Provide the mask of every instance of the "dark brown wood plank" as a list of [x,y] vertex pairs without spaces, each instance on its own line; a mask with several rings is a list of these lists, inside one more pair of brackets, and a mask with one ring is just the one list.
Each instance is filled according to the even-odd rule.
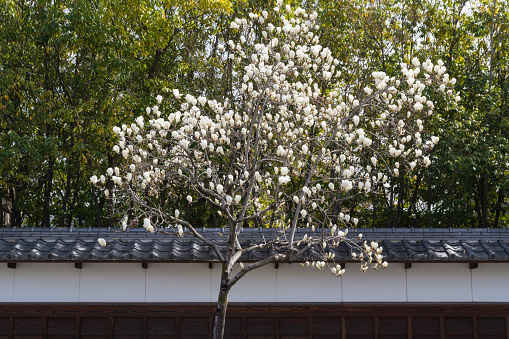
[[446,338],[456,338],[469,339],[473,339],[473,317],[444,317],[444,330]]
[[243,323],[242,325],[243,319],[240,317],[228,317],[226,318],[225,329],[225,337],[227,337],[231,336],[237,338],[241,338],[243,335]]
[[14,328],[13,332],[15,337],[18,336],[39,336],[40,339],[43,335],[44,331],[43,321],[44,317],[29,317],[25,318],[14,318]]
[[108,337],[110,336],[110,319],[102,317],[82,317],[80,323],[81,321],[80,328],[80,335],[98,335]]
[[312,327],[313,335],[317,337],[324,336],[333,336],[342,337],[342,318],[338,317],[312,317],[313,326]]
[[180,334],[182,337],[189,336],[202,336],[209,337],[209,317],[182,317],[180,320],[181,331]]
[[244,339],[247,338],[247,319],[246,317],[242,317],[242,334]]
[[365,336],[371,336],[372,339],[375,335],[375,323],[374,318],[370,317],[346,317],[346,332],[347,338]]
[[43,317],[43,322],[42,326],[43,325],[42,332],[43,336],[42,334],[42,339],[47,339],[47,317]]
[[378,339],[403,338],[408,338],[408,318],[402,317],[378,317]]
[[123,335],[136,335],[143,336],[143,318],[132,318],[134,317],[127,318],[123,318],[117,317],[119,318],[114,318],[113,330],[113,334],[115,337],[119,337]]
[[411,317],[412,325],[412,337],[415,339],[419,336],[433,336],[436,338],[441,338],[441,325],[439,317]]
[[153,337],[161,335],[177,335],[176,318],[168,317],[147,317],[147,333],[148,337]]
[[477,319],[478,339],[499,338],[506,338],[507,334],[506,323],[506,319],[502,317],[479,317]]
[[69,317],[51,317],[47,319],[47,335],[75,335],[76,331],[76,319]]
[[[310,314],[317,316],[360,316],[373,317],[383,315],[389,317],[403,315],[413,317],[434,316],[440,313],[440,316],[461,317],[475,316],[480,317],[509,317],[509,304],[475,304],[471,303],[451,304],[396,304],[391,303],[367,305],[343,304],[339,306],[327,303],[323,304],[304,305],[292,304],[253,304],[249,305],[233,303],[229,305],[228,314],[234,312],[235,316],[264,316],[268,314],[276,316],[287,316],[304,317]],[[3,304],[0,310],[0,317],[20,316],[24,317],[37,316],[41,317],[74,316],[78,313],[83,317],[105,317],[114,316],[133,317],[162,315],[167,316],[209,316],[211,304],[207,303],[189,305],[178,303],[174,304],[149,304],[121,305],[94,304],[90,305],[76,304],[63,304],[59,305],[49,304]]]
[[0,335],[3,335],[8,336],[9,334],[10,318],[8,317],[4,317],[0,318]]
[[477,317],[474,317],[472,318],[473,322],[473,337],[474,339],[478,339],[478,328]]
[[282,338],[292,337],[297,338],[309,338],[309,318],[300,317],[296,318],[283,317],[279,319],[279,337]]
[[276,338],[276,323],[275,318],[271,317],[247,317],[247,336],[248,338],[260,336],[267,336],[267,338]]

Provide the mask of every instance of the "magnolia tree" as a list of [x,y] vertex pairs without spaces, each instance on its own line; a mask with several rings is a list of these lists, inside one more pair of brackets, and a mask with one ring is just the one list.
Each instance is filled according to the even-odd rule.
[[[225,58],[234,65],[234,84],[231,96],[226,98],[210,98],[205,91],[198,97],[173,90],[168,98],[157,96],[157,104],[169,107],[164,113],[157,105],[148,109],[131,124],[113,128],[119,142],[112,149],[126,158],[120,168],[109,168],[106,175],[91,178],[93,184],[105,187],[108,179],[114,183],[113,189],[103,191],[109,199],[130,201],[131,217],[125,216],[121,222],[123,230],[134,223],[142,223],[148,232],[161,232],[173,228],[178,235],[188,232],[211,247],[223,265],[214,326],[214,338],[222,338],[229,293],[232,286],[248,272],[272,262],[295,260],[312,248],[322,255],[305,264],[340,276],[346,271],[335,263],[331,249],[346,241],[352,248],[352,259],[359,259],[361,271],[388,267],[381,254],[382,248],[375,243],[357,243],[346,238],[348,228],[357,226],[358,220],[341,211],[341,203],[346,199],[375,192],[390,178],[418,167],[429,167],[430,161],[427,155],[438,141],[437,137],[424,138],[424,121],[433,111],[434,104],[428,96],[451,98],[455,79],[450,79],[442,62],[412,60],[411,65],[401,63],[401,74],[392,77],[382,72],[374,72],[368,82],[344,83],[330,50],[318,44],[316,13],[309,14],[299,8],[293,10],[288,6],[233,21],[230,28],[238,31],[238,39],[220,46]],[[221,251],[217,244],[203,235],[183,212],[161,208],[160,200],[175,198],[174,187],[189,187],[188,205],[204,199],[225,219],[229,230],[227,252]],[[259,225],[272,228],[280,234],[274,239],[243,247],[238,238],[242,225],[256,220]],[[272,248],[274,254],[256,262],[239,263],[239,258],[251,250]],[[321,235],[298,238],[295,231],[299,227],[322,228]],[[233,266],[240,263],[241,271],[233,275]]]

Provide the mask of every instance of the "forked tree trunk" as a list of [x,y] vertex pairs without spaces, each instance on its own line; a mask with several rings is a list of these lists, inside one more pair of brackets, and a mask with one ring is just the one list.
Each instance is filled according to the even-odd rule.
[[222,339],[224,334],[226,314],[228,303],[228,295],[230,288],[228,285],[229,275],[226,268],[226,264],[223,263],[222,267],[221,282],[217,305],[214,320],[213,335],[213,339]]

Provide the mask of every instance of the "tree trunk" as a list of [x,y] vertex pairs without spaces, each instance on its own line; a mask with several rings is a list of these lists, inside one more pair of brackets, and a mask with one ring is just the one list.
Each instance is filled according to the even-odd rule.
[[475,210],[477,214],[477,220],[479,229],[480,228],[482,227],[482,218],[480,204],[480,199],[479,195],[481,194],[477,194],[475,200]]
[[53,188],[52,183],[53,185],[54,168],[55,160],[51,157],[49,160],[49,164],[45,180],[44,193],[43,216],[43,226],[48,228],[51,226],[50,223],[51,193]]
[[113,181],[110,179],[108,179],[106,184],[106,188],[107,188],[109,192],[109,196],[106,198],[107,210],[107,223],[108,227],[114,227],[113,208]]
[[100,203],[100,198],[97,196],[95,187],[92,183],[91,185],[91,194],[94,202],[95,210],[95,223],[96,221],[95,227],[101,227],[101,220],[102,210],[102,206]]
[[59,220],[59,227],[64,228],[65,224],[66,217],[70,208],[70,203],[69,201],[71,192],[72,176],[73,175],[72,168],[73,167],[72,162],[69,158],[68,161],[68,165],[67,172],[66,185],[63,198],[62,199],[63,206],[63,210]]
[[[400,225],[398,225],[400,217],[404,222],[403,217],[403,207],[405,196],[405,184],[404,186],[405,171],[402,171],[400,174],[398,188],[398,204],[395,215],[392,227],[397,227]],[[402,222],[401,226],[403,226]]]
[[[407,212],[407,218],[406,216],[407,222],[407,227],[411,226],[410,223],[410,219],[412,214],[412,210],[417,215],[417,211],[416,206],[419,188],[423,177],[421,172],[419,172],[416,179],[415,186],[412,196],[410,200]],[[413,226],[415,225],[415,217]]]
[[377,204],[376,195],[373,193],[371,193],[372,205],[372,213],[373,223],[373,227],[377,227],[378,226],[377,213]]
[[504,192],[503,188],[499,188],[498,193],[498,197],[496,205],[496,211],[494,223],[493,227],[497,228],[498,227],[499,219],[501,211],[501,207],[504,200]]
[[390,190],[389,207],[389,211],[388,226],[386,227],[393,227],[393,218],[394,200],[394,180],[395,179],[391,178],[390,183]]
[[488,175],[486,171],[481,174],[479,185],[479,202],[480,208],[479,212],[480,214],[479,223],[479,227],[483,228],[487,228],[488,200]]
[[227,308],[228,304],[228,295],[230,288],[228,285],[229,275],[227,271],[227,265],[223,262],[222,267],[221,283],[215,315],[214,317],[213,338],[216,339],[222,339],[224,334],[226,315]]
[[488,173],[486,173],[485,176],[483,188],[483,196],[482,194],[483,200],[483,228],[489,227],[488,226],[488,200],[489,186],[489,182]]
[[431,203],[432,205],[431,191],[432,187],[431,186],[431,179],[429,175],[427,175],[427,227],[430,228],[431,228]]
[[76,203],[80,189],[79,185],[82,174],[79,160],[77,161],[76,162],[76,176],[74,184],[74,188],[72,194],[72,198],[70,201],[70,205],[67,222],[67,226],[69,229],[72,225],[73,218],[75,217],[75,211]]
[[17,193],[16,186],[12,187],[9,187],[10,193],[10,199],[12,204],[11,211],[11,227],[20,227],[19,220],[19,215],[17,203]]
[[3,196],[3,192],[0,191],[0,226],[2,229],[5,225],[4,224],[4,210],[3,203],[4,199]]

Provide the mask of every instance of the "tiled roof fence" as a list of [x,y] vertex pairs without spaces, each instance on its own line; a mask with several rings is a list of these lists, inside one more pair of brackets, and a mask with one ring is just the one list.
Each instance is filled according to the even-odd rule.
[[[0,262],[20,262],[33,261],[56,262],[62,261],[81,262],[99,261],[112,262],[217,262],[217,257],[212,248],[186,232],[181,239],[168,230],[168,234],[151,234],[142,229],[130,229],[126,232],[119,232],[115,229],[97,228],[0,228]],[[359,233],[363,233],[363,240],[376,241],[384,248],[383,256],[390,261],[403,262],[509,262],[509,229],[426,229],[370,228],[350,231],[348,238],[356,239]],[[281,236],[275,229],[243,229],[239,238],[242,245],[251,244]],[[214,241],[226,252],[227,229],[203,229],[202,233],[205,237]],[[351,262],[351,248],[343,243],[339,246],[332,249],[338,261]],[[248,252],[241,260],[250,261],[261,259],[273,253],[273,249]],[[309,229],[297,229],[297,240],[305,235],[316,237],[320,235],[320,231],[313,232]],[[317,257],[315,251],[309,250],[299,261]],[[102,248],[97,241],[98,237],[108,240],[108,246]]]

